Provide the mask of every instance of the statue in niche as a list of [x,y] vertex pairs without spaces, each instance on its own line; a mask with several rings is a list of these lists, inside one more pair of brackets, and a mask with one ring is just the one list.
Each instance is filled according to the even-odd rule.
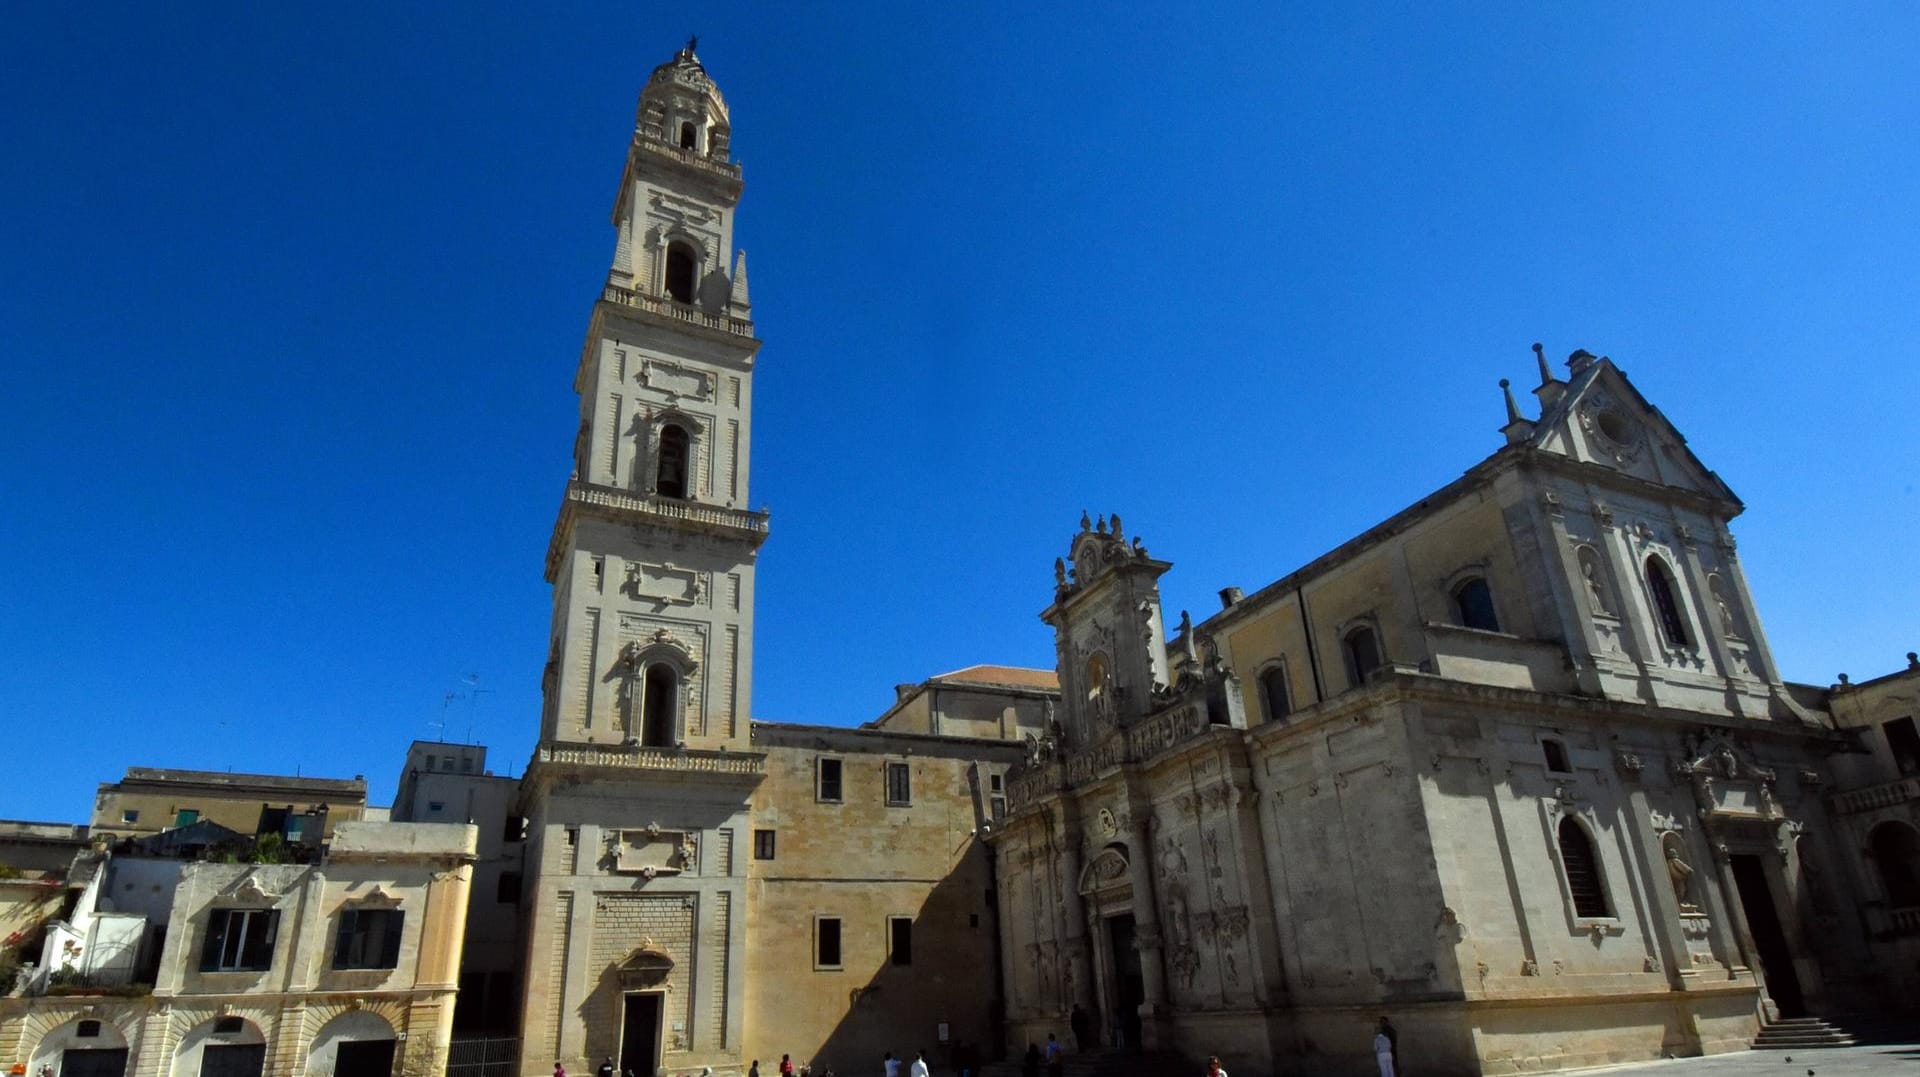
[[1589,592],[1594,612],[1609,615],[1613,612],[1607,599],[1605,583],[1596,556],[1590,548],[1582,547],[1578,558],[1584,582]]
[[1683,911],[1697,911],[1698,907],[1691,897],[1691,879],[1695,870],[1682,859],[1680,845],[1676,837],[1670,835],[1663,844],[1668,872],[1677,899]]

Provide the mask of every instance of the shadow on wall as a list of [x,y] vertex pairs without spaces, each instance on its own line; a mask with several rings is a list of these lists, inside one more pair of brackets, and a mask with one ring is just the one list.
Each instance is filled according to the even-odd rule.
[[[890,953],[861,986],[849,988],[846,1012],[809,1062],[814,1075],[830,1068],[843,1075],[881,1072],[882,1054],[889,1051],[907,1063],[922,1049],[936,1071],[953,1066],[953,1050],[961,1041],[974,1047],[981,1062],[993,1059],[999,1038],[999,952],[996,911],[987,904],[989,850],[978,844],[928,895],[912,922],[910,962],[900,965]],[[842,985],[854,980],[851,970],[834,977]],[[947,1025],[947,1043],[939,1042],[941,1024]]]

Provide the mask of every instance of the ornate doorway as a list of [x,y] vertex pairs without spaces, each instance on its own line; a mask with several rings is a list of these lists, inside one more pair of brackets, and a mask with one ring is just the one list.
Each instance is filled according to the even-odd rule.
[[1107,1029],[1109,1041],[1114,1047],[1137,1051],[1141,1045],[1140,1007],[1145,1001],[1144,977],[1137,942],[1136,922],[1131,912],[1105,918],[1108,952],[1109,982],[1102,998],[1103,1007],[1107,1010]]
[[1806,1013],[1805,999],[1795,971],[1791,947],[1776,908],[1766,875],[1766,869],[1760,855],[1734,853],[1730,858],[1730,865],[1741,904],[1761,967],[1760,971],[1768,993],[1776,1005],[1782,1018],[1800,1017]]

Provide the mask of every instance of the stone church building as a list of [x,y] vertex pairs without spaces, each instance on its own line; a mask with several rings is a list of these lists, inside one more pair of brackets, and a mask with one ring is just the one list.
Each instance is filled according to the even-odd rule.
[[1388,1014],[1429,1073],[1506,1073],[1746,1048],[1766,1019],[1858,1011],[1916,976],[1876,961],[1894,871],[1920,882],[1920,844],[1897,834],[1877,861],[1837,817],[1863,739],[1836,724],[1829,690],[1786,683],[1773,662],[1730,530],[1742,503],[1611,361],[1580,351],[1557,373],[1538,350],[1537,419],[1507,395],[1503,445],[1440,491],[1249,595],[1228,587],[1217,613],[1168,626],[1156,582],[1169,568],[1114,516],[1083,520],[1059,562],[1042,616],[1058,639],[1055,671],[976,666],[902,687],[888,712],[856,729],[752,721],[754,566],[770,520],[747,506],[756,338],[744,256],[733,245],[743,172],[730,158],[728,105],[689,45],[648,79],[613,208],[614,254],[574,375],[581,417],[545,568],[554,599],[539,742],[519,792],[526,821],[520,1073],[591,1073],[605,1058],[633,1074],[772,1071],[782,1054],[849,1073],[876,1067],[880,1054],[972,1043],[986,1056],[1069,1031],[1076,1008],[1097,1047],[1225,1059],[1235,1072],[1367,1073],[1373,1025]]

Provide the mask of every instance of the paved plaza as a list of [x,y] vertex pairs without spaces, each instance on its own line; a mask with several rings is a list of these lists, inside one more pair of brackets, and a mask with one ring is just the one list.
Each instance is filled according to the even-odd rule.
[[1853,1077],[1857,1075],[1920,1074],[1920,1042],[1901,1044],[1866,1045],[1840,1049],[1818,1049],[1799,1051],[1758,1051],[1734,1052],[1703,1058],[1679,1059],[1629,1064],[1571,1072],[1616,1077],[1732,1077],[1736,1075],[1799,1077],[1810,1071],[1818,1077]]

